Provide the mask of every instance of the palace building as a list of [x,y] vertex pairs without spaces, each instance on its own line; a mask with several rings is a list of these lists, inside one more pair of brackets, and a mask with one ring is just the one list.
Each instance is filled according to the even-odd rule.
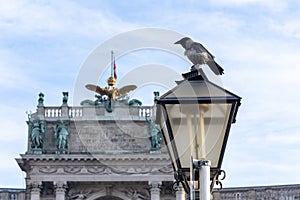
[[155,108],[151,106],[140,106],[140,103],[117,102],[113,107],[113,111],[108,111],[104,104],[100,103],[96,105],[90,101],[84,101],[80,107],[70,107],[67,103],[67,93],[64,93],[62,106],[52,107],[44,106],[44,95],[40,93],[36,112],[28,115],[28,149],[17,161],[20,167],[26,174],[26,199],[55,199],[59,200],[68,199],[128,200],[137,199],[175,199],[177,194],[182,193],[182,189],[178,188],[177,192],[173,190],[173,169],[170,163],[167,151],[159,134],[155,132],[155,125],[153,121]]
[[[184,189],[179,185],[174,183],[174,176],[168,153],[160,134],[160,131],[155,123],[155,106],[142,106],[140,101],[135,100],[131,101],[127,99],[108,105],[104,102],[87,100],[82,102],[81,106],[68,106],[68,93],[64,92],[61,106],[44,106],[44,95],[40,93],[36,112],[28,114],[28,146],[26,152],[16,159],[20,167],[26,174],[26,186],[25,190],[15,189],[0,189],[0,199],[37,200],[77,200],[81,199],[92,200],[177,200],[184,199]],[[289,185],[285,186],[254,187],[244,188],[226,188],[222,190],[214,190],[212,199],[259,199],[263,200],[268,199],[280,200],[285,199],[300,199],[300,185]]]

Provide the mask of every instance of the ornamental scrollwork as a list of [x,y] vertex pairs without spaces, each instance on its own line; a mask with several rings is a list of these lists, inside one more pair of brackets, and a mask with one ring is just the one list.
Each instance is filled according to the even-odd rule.
[[39,172],[46,174],[52,174],[57,172],[58,171],[58,167],[52,166],[43,166],[45,167],[40,167],[39,170]]

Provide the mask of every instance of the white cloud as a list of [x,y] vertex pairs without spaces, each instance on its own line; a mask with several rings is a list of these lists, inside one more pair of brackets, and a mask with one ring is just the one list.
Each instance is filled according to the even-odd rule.
[[[17,151],[21,149],[16,148],[15,147],[16,151],[12,152],[12,150],[8,151],[5,151],[5,149],[0,149],[1,150],[0,155],[1,161],[0,170],[1,174],[0,185],[1,188],[25,188],[25,178],[24,174],[19,167],[15,159],[13,158],[19,157]],[[14,145],[17,143],[12,143],[10,144]]]
[[11,51],[12,50],[4,49],[0,49],[0,88],[4,89],[25,90],[31,90],[37,86],[37,80],[33,78],[35,73],[33,68],[29,66],[33,63],[31,63],[26,59]]
[[244,7],[254,5],[252,6],[257,6],[261,7],[266,8],[271,11],[279,12],[280,11],[286,10],[288,6],[289,1],[273,0],[210,0],[210,1],[214,6],[231,7]]
[[104,36],[109,35],[112,33],[123,31],[134,27],[131,23],[125,22],[108,11],[104,9],[102,10],[94,10],[86,8],[67,0],[63,1],[48,1],[50,2],[42,1],[33,1],[29,0],[21,1],[13,0],[8,3],[5,1],[0,2],[0,27],[4,28],[5,30],[18,35],[47,36],[62,34],[76,34],[88,36]]
[[[91,9],[69,1],[33,1],[27,0],[21,1],[13,0],[9,2],[0,0],[0,24],[1,36],[4,44],[8,36],[8,50],[0,50],[0,87],[7,89],[18,89],[32,91],[36,85],[40,85],[46,96],[45,101],[47,105],[52,104],[57,105],[61,103],[61,90],[64,90],[66,83],[59,84],[50,77],[46,86],[36,82],[60,68],[65,63],[58,62],[52,63],[53,50],[50,46],[43,55],[48,58],[25,58],[13,50],[12,44],[16,45],[19,40],[27,41],[32,37],[53,37],[54,41],[76,36],[76,40],[69,39],[76,45],[79,40],[84,43],[89,37],[98,38],[97,43],[105,37],[133,28],[136,22],[145,26],[149,25],[172,28],[192,37],[197,41],[203,42],[216,56],[217,61],[225,68],[225,75],[223,79],[227,88],[243,97],[241,109],[238,114],[237,124],[232,128],[235,133],[230,136],[232,143],[225,158],[228,162],[228,168],[234,175],[228,177],[232,183],[236,181],[237,185],[256,184],[271,182],[269,173],[278,173],[287,181],[294,181],[296,177],[291,177],[285,163],[278,163],[278,158],[283,158],[287,162],[291,160],[295,166],[300,166],[299,161],[295,158],[299,153],[296,146],[299,141],[297,130],[300,120],[298,115],[300,96],[297,90],[300,86],[299,69],[297,65],[300,61],[299,55],[300,51],[298,41],[288,42],[289,37],[299,38],[300,29],[298,21],[299,15],[288,16],[285,12],[289,3],[285,1],[259,0],[211,0],[213,6],[207,11],[194,1],[193,7],[165,9],[162,14],[152,8],[148,12],[143,8],[137,11],[135,23],[123,20],[125,9],[118,12],[104,8]],[[2,145],[11,142],[13,147],[16,140],[21,141],[26,147],[27,131],[25,110],[24,106],[29,106],[23,99],[16,95],[24,105],[15,107],[7,98],[2,101],[0,123],[1,130],[13,130],[13,132],[3,131],[0,139]],[[14,163],[13,158],[18,156],[7,153],[14,150],[9,148],[0,150],[7,156],[0,155],[6,164],[0,167],[3,175]],[[256,167],[273,169],[268,173],[263,174],[257,172]],[[264,12],[257,16],[256,9],[273,11],[271,16]],[[25,101],[36,104],[36,93]],[[254,173],[256,178],[249,181],[249,177],[244,175]],[[30,45],[32,49],[28,49],[29,54],[35,54],[37,50]],[[45,64],[51,67],[46,67],[41,70],[36,66]],[[71,50],[77,53],[80,48],[76,48]],[[17,152],[21,153],[25,151],[23,147]],[[278,33],[285,36],[277,39]],[[14,172],[21,172],[16,166]],[[286,14],[276,15],[277,11]],[[248,10],[245,15],[244,9]],[[33,66],[28,68],[23,66]],[[199,6],[198,10],[194,8]],[[129,65],[134,63],[125,63]],[[270,25],[266,24],[271,21]]]
[[283,35],[290,37],[293,37],[299,39],[300,37],[300,19],[299,21],[300,15],[292,15],[294,16],[285,17],[279,20],[271,20],[270,25],[270,26],[273,30],[277,31]]
[[20,140],[26,140],[27,136],[27,128],[26,121],[25,123],[26,117],[25,112],[22,105],[12,105],[9,103],[9,99],[8,98],[6,102],[1,101],[0,109],[2,114],[4,115],[0,115],[0,126],[2,131],[1,132],[0,142],[10,142]]

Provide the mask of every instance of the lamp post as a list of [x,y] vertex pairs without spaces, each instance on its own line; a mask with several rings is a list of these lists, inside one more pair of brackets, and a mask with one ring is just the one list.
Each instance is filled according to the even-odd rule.
[[220,173],[222,162],[231,125],[235,120],[241,98],[240,97],[205,79],[196,70],[183,74],[184,80],[177,83],[178,85],[160,97],[157,102],[157,122],[162,126],[164,140],[169,151],[170,156],[175,173],[175,179],[182,184],[190,199],[197,199],[206,200],[210,199],[210,195],[214,182]]

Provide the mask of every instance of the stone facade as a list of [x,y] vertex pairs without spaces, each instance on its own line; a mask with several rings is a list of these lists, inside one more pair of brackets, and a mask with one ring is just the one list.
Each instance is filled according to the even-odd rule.
[[216,189],[213,193],[213,199],[216,200],[296,200],[300,199],[300,185],[296,184],[297,185],[289,185],[267,186],[263,186],[247,187],[225,188],[219,191],[217,190]]
[[[60,107],[45,107],[42,98],[37,107],[37,111],[28,115],[28,147],[27,152],[17,159],[18,164],[26,174],[26,200],[55,200],[76,199],[103,200],[107,199],[140,200],[170,200],[176,198],[176,192],[173,188],[173,171],[166,148],[163,143],[161,149],[155,151],[151,150],[151,143],[149,137],[149,131],[146,116],[153,117],[154,107],[131,106],[124,104],[116,104],[112,113],[107,112],[103,105],[92,106],[86,105],[75,107],[69,107],[66,102]],[[57,144],[60,139],[58,128],[59,124],[65,124],[65,138],[64,148]],[[42,145],[34,145],[38,139]]]
[[[110,182],[112,183],[104,182],[100,183],[90,182],[78,183],[80,182],[68,182],[69,189],[63,184],[56,186],[49,182],[44,182],[43,185],[45,199],[54,199],[52,194],[54,191],[59,194],[57,195],[65,193],[68,189],[68,195],[65,199],[87,199],[88,196],[91,199],[109,200],[130,199],[149,199],[151,194],[160,194],[165,197],[169,196],[170,197],[165,199],[179,200],[184,199],[184,191],[180,188],[175,187],[173,188],[176,192],[176,199],[174,196],[174,191],[169,187],[162,187],[160,182],[151,183],[148,186],[142,182],[137,181],[132,183]],[[225,188],[221,190],[213,190],[213,200],[300,200],[300,185],[280,185],[278,186],[263,186],[247,187]],[[25,189],[0,189],[0,200],[25,200]]]
[[[174,179],[173,171],[167,151],[162,140],[160,150],[153,151],[149,137],[149,131],[146,116],[155,117],[155,107],[148,107],[121,105],[115,105],[114,111],[109,114],[102,105],[95,106],[87,105],[76,107],[69,107],[66,102],[59,107],[45,107],[43,101],[44,96],[40,95],[36,112],[28,115],[28,147],[26,152],[16,159],[20,167],[26,174],[26,190],[12,189],[0,189],[0,200],[8,200],[12,199],[25,200],[77,200],[82,199],[93,200],[185,200],[185,192],[181,186],[173,183]],[[212,199],[237,200],[251,199],[264,200],[284,200],[300,199],[300,185],[288,185],[285,186],[251,187],[241,188],[226,188],[220,191],[214,190]],[[59,135],[57,127],[59,123],[65,123],[67,132],[63,149],[58,145]],[[33,140],[33,134],[41,134]],[[40,141],[41,145],[33,144]]]
[[4,188],[0,188],[0,200],[25,200],[25,191],[24,189],[20,189]]

